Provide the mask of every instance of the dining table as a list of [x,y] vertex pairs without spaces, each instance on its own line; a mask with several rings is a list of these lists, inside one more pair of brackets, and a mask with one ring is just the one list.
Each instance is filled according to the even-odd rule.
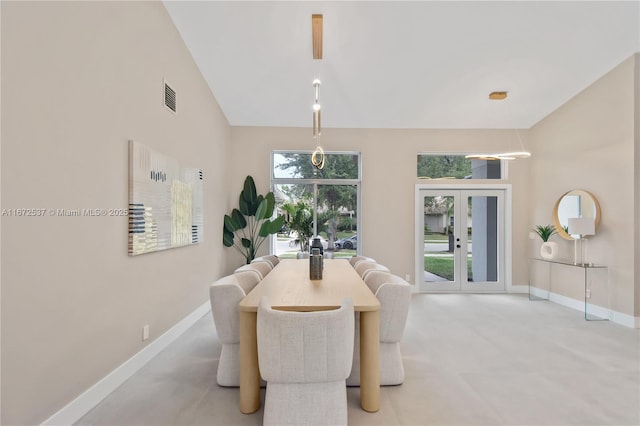
[[257,312],[261,297],[266,296],[273,309],[293,311],[314,311],[338,309],[345,298],[351,298],[355,311],[360,313],[360,401],[362,409],[368,412],[379,411],[380,403],[379,322],[380,302],[346,259],[325,259],[323,263],[322,279],[310,280],[309,259],[282,259],[246,296],[239,304],[240,318],[240,374],[239,399],[241,413],[248,414],[257,411],[260,407],[260,375],[258,362],[257,329]]

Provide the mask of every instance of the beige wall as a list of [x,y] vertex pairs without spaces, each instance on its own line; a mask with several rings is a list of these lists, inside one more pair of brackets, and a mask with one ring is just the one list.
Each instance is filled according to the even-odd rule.
[[[427,182],[417,179],[416,155],[422,152],[465,152],[479,149],[490,150],[511,150],[520,145],[515,130],[392,130],[370,129],[323,129],[322,144],[326,150],[361,152],[362,166],[362,230],[360,237],[362,253],[372,257],[389,267],[394,273],[403,277],[408,273],[414,281],[414,204],[415,184]],[[268,190],[270,179],[270,155],[272,150],[311,150],[315,148],[309,128],[276,128],[232,127],[232,161],[234,165],[229,177],[235,190],[231,193],[232,201],[240,190],[244,178],[248,173],[253,176],[262,191]],[[509,163],[509,183],[513,184],[513,284],[527,284],[527,260],[529,216],[527,205],[528,181],[528,160],[519,160]],[[523,141],[527,139],[526,131],[521,131]],[[331,111],[325,111],[326,118]]]
[[[634,82],[637,77],[636,59],[631,57],[530,129],[533,154],[531,164],[532,223],[550,223],[555,201],[570,189],[582,189],[592,192],[599,200],[602,211],[602,221],[595,236],[589,240],[589,256],[591,261],[608,265],[611,288],[611,306],[615,311],[630,315],[638,312],[634,307],[637,291],[634,269],[635,249],[634,242],[635,222],[639,211],[634,209],[637,191],[634,187],[636,168],[634,164],[635,146],[634,122],[638,113],[634,105]],[[578,282],[563,282],[559,280],[554,286],[553,291],[569,296],[574,293],[568,286],[583,285]],[[561,255],[568,258],[573,256],[573,243],[556,237],[561,246]]]
[[[221,247],[221,217],[230,207],[220,200],[227,199],[226,176],[230,127],[161,3],[157,2],[2,2],[2,208],[126,208],[128,201],[128,139],[134,139],[188,164],[204,168],[205,237],[203,244],[133,257],[127,255],[127,217],[2,217],[2,424],[39,424],[208,300],[208,283],[225,272],[227,252]],[[178,114],[173,114],[163,107],[163,77],[177,90]],[[141,342],[142,326],[149,323],[152,340]]]

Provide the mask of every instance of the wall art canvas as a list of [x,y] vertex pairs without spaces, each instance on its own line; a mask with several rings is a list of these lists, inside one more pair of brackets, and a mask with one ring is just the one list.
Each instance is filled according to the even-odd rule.
[[196,244],[203,242],[203,174],[201,169],[181,165],[179,161],[131,139],[129,143],[129,236],[128,253],[132,256],[172,248]]

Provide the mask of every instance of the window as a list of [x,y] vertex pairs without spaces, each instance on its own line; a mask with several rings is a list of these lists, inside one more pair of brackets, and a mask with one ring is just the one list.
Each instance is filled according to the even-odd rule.
[[464,154],[418,154],[417,159],[417,177],[425,179],[502,179],[502,165],[500,160],[487,160],[467,159]]
[[334,257],[350,257],[358,252],[358,238],[360,187],[360,154],[352,152],[326,152],[325,167],[320,171],[311,164],[311,152],[291,151],[273,151],[272,156],[272,185],[279,213],[284,215],[287,220],[285,225],[274,241],[273,252],[280,257],[295,257],[298,251],[308,252],[309,239],[316,235],[320,236],[325,250],[333,253]]

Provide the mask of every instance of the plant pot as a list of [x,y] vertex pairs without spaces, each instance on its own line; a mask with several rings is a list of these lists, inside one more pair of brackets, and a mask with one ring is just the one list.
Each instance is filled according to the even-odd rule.
[[548,242],[543,242],[543,243],[540,248],[540,256],[544,259],[553,259],[557,257],[558,253],[558,249],[559,247],[557,243],[552,241],[546,241]]

